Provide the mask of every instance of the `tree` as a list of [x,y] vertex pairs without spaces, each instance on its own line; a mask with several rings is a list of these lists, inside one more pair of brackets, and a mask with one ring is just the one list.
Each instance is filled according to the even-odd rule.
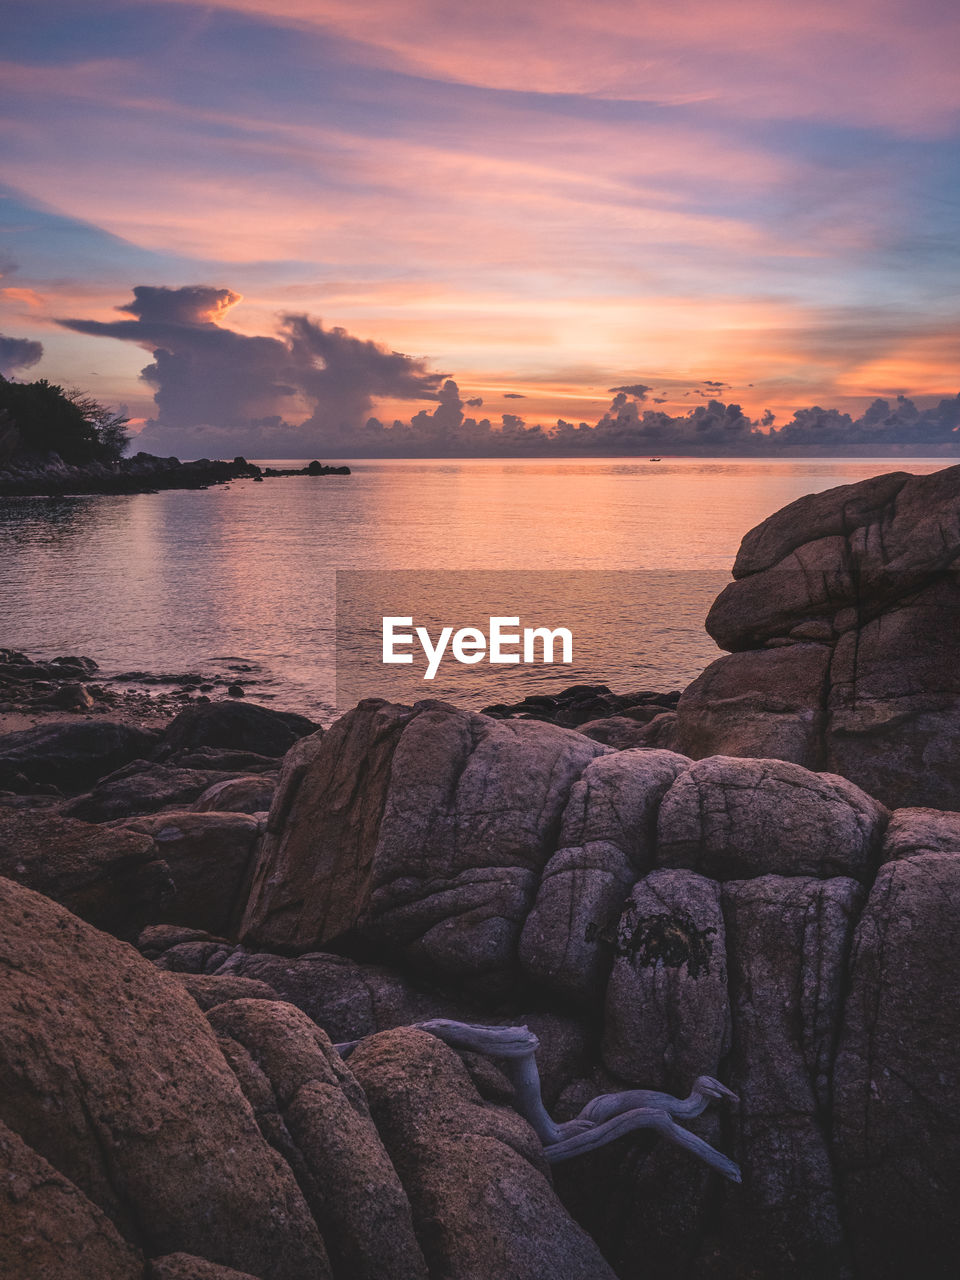
[[0,375],[0,416],[14,425],[17,433],[16,456],[43,456],[55,452],[67,463],[78,465],[93,461],[112,462],[120,458],[127,444],[126,419],[79,391],[68,392],[44,379],[31,383],[21,383],[8,380]]

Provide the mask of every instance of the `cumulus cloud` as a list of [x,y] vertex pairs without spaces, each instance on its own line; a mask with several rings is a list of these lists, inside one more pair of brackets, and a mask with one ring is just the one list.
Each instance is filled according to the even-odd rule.
[[0,335],[0,375],[8,376],[18,371],[29,369],[38,363],[43,355],[43,347],[40,342]]
[[184,430],[203,429],[196,438],[226,446],[230,440],[252,452],[266,443],[310,452],[312,439],[345,437],[370,413],[377,398],[435,400],[442,375],[429,372],[424,363],[295,313],[281,315],[277,337],[247,336],[220,323],[242,297],[230,290],[201,286],[178,288],[137,286],[133,301],[117,310],[134,318],[107,322],[78,319],[60,320],[62,326],[75,332],[135,343],[151,352],[153,360],[140,374],[153,388],[157,414],[143,434],[142,445],[183,450]]
[[645,399],[651,387],[639,383],[615,387],[609,389],[611,394],[623,393],[641,400]]
[[[690,454],[744,454],[761,456],[879,450],[960,453],[960,396],[923,409],[902,395],[892,403],[878,398],[860,417],[817,406],[800,409],[779,429],[770,411],[753,420],[737,405],[697,392],[707,401],[676,415],[648,405],[649,386],[638,383],[612,388],[610,405],[596,422],[527,423],[519,414],[503,413],[497,421],[467,413],[482,406],[482,398],[463,399],[456,381],[428,370],[426,362],[361,339],[302,314],[281,314],[276,337],[249,337],[223,323],[241,297],[231,290],[200,286],[169,288],[137,286],[133,301],[117,309],[124,318],[113,321],[60,320],[72,331],[136,343],[152,354],[141,375],[153,388],[158,413],[138,439],[138,447],[185,456],[245,454],[250,457],[502,456]],[[372,413],[376,403],[385,399],[428,402],[408,419],[384,423]],[[22,366],[39,344],[3,338]],[[700,383],[711,390],[729,385],[713,379]]]

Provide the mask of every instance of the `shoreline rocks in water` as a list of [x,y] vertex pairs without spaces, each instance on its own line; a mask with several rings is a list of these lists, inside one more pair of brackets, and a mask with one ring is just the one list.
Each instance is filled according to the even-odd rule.
[[240,456],[230,461],[204,459],[183,462],[174,457],[164,458],[141,452],[129,458],[123,458],[114,463],[93,462],[77,466],[66,464],[56,454],[46,459],[9,463],[0,470],[0,497],[81,495],[86,494],[133,494],[175,489],[201,489],[243,479],[259,481],[266,477],[351,475],[350,467],[325,465],[315,461],[298,470],[263,469]]

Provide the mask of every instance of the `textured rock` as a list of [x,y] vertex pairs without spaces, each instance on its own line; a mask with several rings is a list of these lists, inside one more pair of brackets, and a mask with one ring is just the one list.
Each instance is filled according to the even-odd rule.
[[960,853],[960,813],[935,810],[927,808],[905,808],[894,811],[885,832],[881,850],[881,862],[887,862],[926,853]]
[[[439,703],[421,703],[411,709],[369,700],[344,717],[329,731],[301,778],[292,804],[286,799],[283,779],[271,816],[244,925],[243,940],[263,947],[308,949],[342,938],[356,931],[440,975],[465,980],[478,988],[496,989],[514,970],[519,932],[544,864],[553,850],[557,827],[571,787],[591,759],[607,750],[578,733],[534,721],[498,721]],[[272,834],[279,811],[289,814],[282,832]]]
[[690,761],[671,752],[633,749],[593,759],[573,786],[561,822],[557,852],[549,859],[521,935],[520,956],[525,971],[537,982],[563,995],[582,1000],[595,1000],[601,995],[613,955],[610,935],[615,931],[625,899],[637,878],[653,866],[657,810],[662,797]]
[[682,697],[678,709],[681,749],[690,754],[770,755],[843,774],[890,806],[960,807],[960,779],[952,749],[960,729],[960,592],[960,466],[922,476],[888,475],[804,498],[775,514],[745,537],[734,567],[735,580],[719,595],[707,619],[707,630],[732,656],[718,660]]
[[192,807],[198,812],[218,811],[251,814],[269,810],[276,790],[276,778],[250,775],[231,779],[215,784],[203,792]]
[[736,1157],[743,1170],[743,1187],[732,1193],[726,1189],[720,1214],[722,1251],[733,1274],[808,1276],[823,1280],[845,1276],[848,1261],[829,1140],[830,1074],[844,986],[844,969],[863,890],[849,878],[824,879],[766,876],[723,886],[733,1030],[729,1085],[740,1096]]
[[426,1280],[426,1266],[414,1234],[410,1206],[371,1119],[363,1092],[325,1034],[301,1012],[287,1003],[239,1000],[217,1006],[208,1016],[241,1083],[250,1082],[248,1095],[265,1135],[296,1171],[300,1184],[323,1235],[337,1280],[379,1280],[388,1270],[392,1280]]
[[526,1122],[510,1110],[483,1104],[458,1056],[435,1038],[418,1030],[387,1031],[364,1041],[350,1058],[351,1067],[367,1096],[373,1116],[409,1198],[417,1233],[432,1275],[477,1280],[506,1275],[515,1280],[613,1280],[613,1274],[588,1236],[569,1218],[551,1188],[537,1138]]
[[250,752],[273,758],[283,756],[300,738],[319,732],[319,726],[300,715],[280,712],[248,703],[221,701],[190,706],[181,711],[166,729],[157,752],[157,759],[164,760],[178,752],[210,748]]
[[658,861],[665,866],[685,866],[722,880],[768,874],[867,877],[872,874],[888,811],[844,777],[815,773],[785,761],[740,759],[718,756],[699,761],[677,779],[661,803],[658,824]]
[[684,1097],[698,1075],[718,1076],[720,1063],[729,1048],[730,1028],[724,924],[720,901],[720,887],[713,881],[686,870],[654,870],[636,885],[623,913],[616,937],[616,956],[606,994],[602,1049],[603,1064],[619,1079],[636,1087],[655,1088]]
[[155,922],[187,926],[219,933],[231,931],[237,924],[248,893],[254,858],[259,839],[259,825],[251,815],[229,812],[171,812],[127,819],[121,830],[146,834],[153,840],[169,870],[175,892],[162,914],[155,916]]
[[229,1001],[245,999],[277,1000],[278,994],[265,983],[252,979],[230,975],[175,973],[175,978],[205,1012]]
[[612,716],[587,722],[577,727],[580,732],[596,741],[620,751],[646,746],[650,735],[648,725],[655,718],[652,714],[646,722],[641,722],[636,718],[624,716]]
[[[390,765],[397,741],[415,710],[369,699],[336,722],[322,738],[307,737],[285,758],[243,923],[244,941],[253,946],[308,949],[324,939],[348,933],[354,926],[365,892],[390,778]],[[321,890],[334,877],[338,892],[333,896]]]
[[249,1267],[264,1280],[305,1280],[329,1275],[322,1243],[290,1170],[266,1144],[201,1012],[174,980],[156,970],[129,947],[88,926],[45,898],[4,880],[0,882],[0,1094],[0,1119],[110,1217],[121,1233],[155,1256],[180,1250],[229,1265]]
[[419,991],[407,980],[383,966],[362,964],[341,956],[318,952],[292,958],[268,953],[255,953],[214,941],[176,943],[155,956],[158,966],[179,973],[190,972],[219,981],[244,980],[268,985],[277,997],[298,1007],[327,1032],[334,1043],[351,1041],[381,1030],[441,1016],[470,1021],[476,1020],[477,1012],[462,1000]]
[[36,727],[0,736],[0,788],[6,787],[10,779],[18,775],[35,784],[53,784],[67,790],[81,788],[136,759],[150,756],[158,740],[157,734],[113,721],[91,719],[40,724]]
[[957,1189],[960,1184],[960,1097],[956,1085],[960,1045],[960,950],[957,945],[957,922],[960,917],[960,854],[932,853],[891,862],[881,869],[857,930],[851,965],[850,985],[834,1076],[835,1127],[845,1211],[860,1274],[875,1280],[894,1280],[907,1274],[942,1280],[955,1275],[960,1246]]
[[160,919],[175,890],[170,873],[150,836],[134,832],[107,830],[38,810],[0,810],[0,875],[50,897],[93,925],[128,939],[133,939],[148,921]]
[[142,1280],[144,1262],[136,1250],[124,1240],[110,1220],[68,1180],[21,1140],[17,1134],[0,1122],[0,1274],[14,1280],[95,1280]]
[[811,769],[817,768],[823,751],[822,740],[831,651],[825,645],[797,644],[747,653],[737,653],[715,660],[682,694],[677,710],[678,749],[696,759],[716,755],[787,759]]
[[241,1272],[182,1252],[152,1260],[148,1269],[147,1280],[261,1280],[247,1272]]
[[97,823],[118,820],[129,816],[149,814],[170,806],[188,806],[214,783],[228,780],[221,773],[177,768],[137,761],[103,779],[91,792],[77,797],[63,807],[64,814],[89,822]]

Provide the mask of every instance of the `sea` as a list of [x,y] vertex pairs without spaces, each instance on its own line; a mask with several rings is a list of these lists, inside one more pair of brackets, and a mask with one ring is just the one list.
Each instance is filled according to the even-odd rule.
[[[0,647],[20,649],[36,659],[83,653],[99,662],[101,679],[137,672],[242,682],[247,698],[327,723],[360,696],[438,697],[476,708],[582,683],[605,684],[616,692],[680,690],[720,654],[703,625],[711,602],[728,581],[742,535],[773,512],[806,494],[898,469],[925,474],[949,464],[942,459],[624,459],[572,460],[369,460],[352,462],[350,476],[290,477],[157,494],[0,499]],[[412,619],[406,635],[422,624],[433,644],[444,626],[485,628],[491,615],[517,617],[519,627],[568,627],[574,639],[571,662],[503,664],[446,658],[429,682],[415,642],[407,646],[412,662],[383,665],[380,613]],[[264,464],[298,467],[303,461],[283,459]]]

